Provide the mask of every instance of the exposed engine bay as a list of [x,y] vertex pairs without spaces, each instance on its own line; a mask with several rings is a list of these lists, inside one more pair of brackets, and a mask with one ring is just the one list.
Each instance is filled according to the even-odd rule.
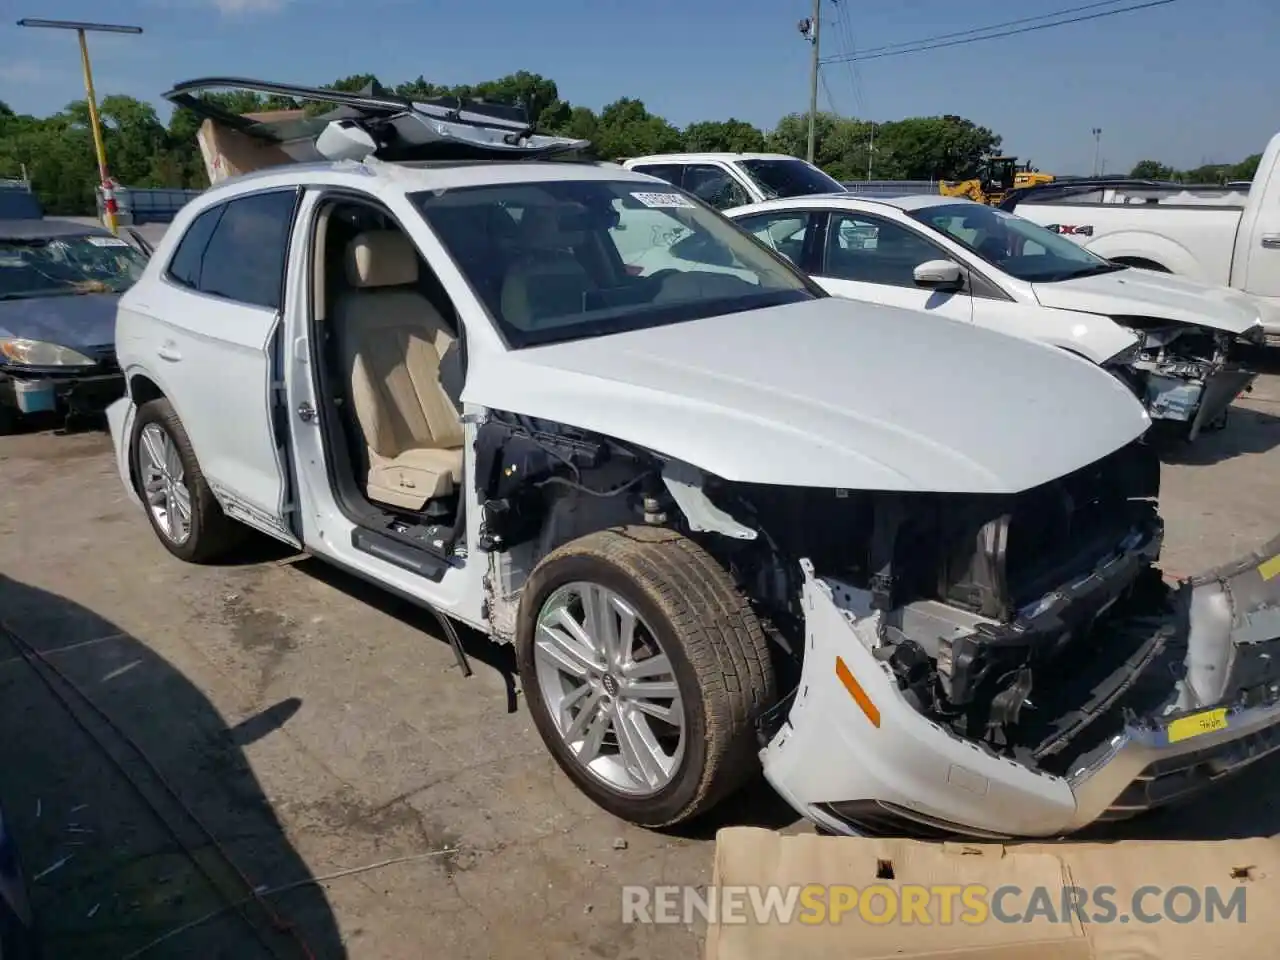
[[[1139,440],[1054,482],[1014,495],[937,494],[820,489],[726,482],[648,451],[552,423],[498,413],[481,425],[477,435],[477,484],[483,517],[481,548],[490,554],[489,614],[501,639],[524,579],[546,551],[593,528],[640,522],[673,526],[702,543],[733,574],[773,636],[781,690],[795,687],[803,660],[802,559],[841,591],[840,602],[862,641],[892,670],[903,696],[919,713],[963,738],[1033,768],[1054,754],[1064,763],[1079,753],[1063,746],[1108,708],[1137,659],[1166,652],[1154,632],[1168,617],[1170,593],[1155,568],[1164,530],[1154,502],[1159,490],[1159,462],[1150,447]],[[1173,673],[1158,698],[1175,696]],[[1109,682],[1116,690],[1099,700],[1096,693]]]
[[1134,317],[1115,317],[1116,321],[1131,330],[1140,339],[1135,348],[1108,364],[1134,391],[1147,408],[1153,420],[1182,425],[1187,440],[1194,440],[1203,430],[1221,428],[1225,423],[1229,406],[1241,392],[1249,390],[1257,374],[1241,362],[1240,351],[1251,342],[1227,332],[1186,324]]

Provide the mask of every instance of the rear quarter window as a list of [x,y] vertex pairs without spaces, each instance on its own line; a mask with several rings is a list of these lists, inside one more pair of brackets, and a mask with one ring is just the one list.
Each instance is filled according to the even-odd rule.
[[193,290],[246,304],[272,309],[280,308],[286,257],[298,192],[292,189],[250,195],[234,200],[204,212],[195,219],[181,241],[170,264],[169,275],[173,280]]
[[219,205],[203,212],[196,217],[181,240],[169,264],[168,275],[171,279],[183,286],[195,290],[199,289],[201,267],[205,250],[215,228],[225,209],[225,205]]

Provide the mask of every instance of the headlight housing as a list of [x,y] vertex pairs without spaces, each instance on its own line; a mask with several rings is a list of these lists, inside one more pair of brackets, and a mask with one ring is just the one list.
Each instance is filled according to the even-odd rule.
[[68,347],[53,343],[23,338],[0,338],[0,357],[9,364],[36,367],[69,367],[92,366],[95,361]]

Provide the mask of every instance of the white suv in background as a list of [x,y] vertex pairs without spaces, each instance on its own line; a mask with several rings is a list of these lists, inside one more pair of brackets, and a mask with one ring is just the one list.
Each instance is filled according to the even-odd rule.
[[[1277,631],[1249,615],[1280,602],[1275,559],[1255,558],[1172,593],[1153,566],[1163,535],[1154,500],[1160,469],[1143,440],[1150,418],[1119,380],[1065,351],[914,312],[831,297],[785,260],[679,189],[617,166],[553,159],[582,144],[535,136],[521,124],[473,107],[246,82],[250,90],[342,105],[341,117],[205,129],[206,156],[251,173],[223,181],[183,208],[118,312],[118,354],[130,392],[108,412],[122,480],[171,554],[212,562],[251,526],[434,610],[452,640],[461,624],[515,647],[525,699],[539,733],[564,772],[603,808],[643,826],[673,825],[708,811],[759,770],[802,815],[841,833],[887,825],[973,835],[1059,835],[1110,813],[1139,811],[1224,774],[1277,745]],[[656,213],[697,239],[706,258],[645,274],[623,260],[617,240]],[[169,94],[173,102],[234,122],[200,95],[226,80],[187,83]],[[703,268],[727,261],[737,275]]]
[[847,192],[842,184],[812,164],[791,155],[766,153],[679,153],[643,156],[622,161],[625,168],[657,177],[683,189],[715,208],[721,210],[770,199]]

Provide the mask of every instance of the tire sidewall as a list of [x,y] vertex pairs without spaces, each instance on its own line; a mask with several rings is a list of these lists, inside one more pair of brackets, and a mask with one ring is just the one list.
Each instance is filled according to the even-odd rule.
[[[614,815],[637,824],[658,826],[675,821],[698,796],[708,758],[706,704],[694,669],[665,612],[633,575],[602,557],[572,554],[555,558],[534,570],[522,594],[517,619],[517,660],[523,692],[537,730],[560,767],[596,803]],[[543,698],[534,661],[534,642],[538,617],[545,602],[556,589],[569,583],[587,581],[610,589],[627,601],[653,632],[670,661],[685,711],[684,752],[677,775],[659,792],[647,797],[636,797],[618,792],[583,768],[563,740]]]
[[[196,554],[203,530],[200,504],[200,492],[195,486],[200,475],[198,467],[187,453],[189,446],[180,422],[167,401],[155,400],[142,405],[136,417],[131,442],[131,461],[138,493],[143,502],[147,518],[157,538],[169,553],[181,559],[190,561]],[[155,424],[166,433],[174,445],[183,466],[184,479],[192,506],[189,536],[182,544],[174,543],[160,528],[147,500],[143,484],[144,467],[140,439],[143,429],[150,424]]]

